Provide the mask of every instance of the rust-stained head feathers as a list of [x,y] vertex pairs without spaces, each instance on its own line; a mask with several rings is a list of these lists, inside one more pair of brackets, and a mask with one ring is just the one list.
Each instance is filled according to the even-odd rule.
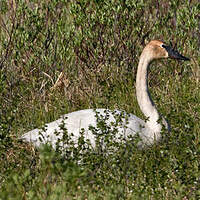
[[148,56],[149,55],[151,60],[162,58],[171,58],[179,60],[183,60],[185,61],[190,60],[189,58],[185,57],[179,53],[176,49],[172,47],[167,45],[163,42],[158,40],[153,40],[147,44],[143,51],[146,53],[148,52]]

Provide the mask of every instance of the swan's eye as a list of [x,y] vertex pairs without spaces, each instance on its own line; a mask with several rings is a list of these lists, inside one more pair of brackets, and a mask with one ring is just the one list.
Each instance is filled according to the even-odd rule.
[[172,48],[169,46],[162,44],[161,47],[165,49],[167,52],[171,50]]

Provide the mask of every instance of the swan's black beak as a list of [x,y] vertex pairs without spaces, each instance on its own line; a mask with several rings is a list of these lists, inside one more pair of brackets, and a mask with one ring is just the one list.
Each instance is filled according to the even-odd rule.
[[178,51],[171,47],[170,46],[162,45],[163,49],[164,47],[165,49],[168,53],[168,56],[171,58],[179,60],[189,61],[190,59],[180,54]]

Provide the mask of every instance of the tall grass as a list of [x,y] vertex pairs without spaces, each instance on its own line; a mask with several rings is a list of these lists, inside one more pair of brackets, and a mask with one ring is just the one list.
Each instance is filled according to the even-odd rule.
[[[200,90],[199,85],[200,71],[199,67],[200,59],[199,51],[200,45],[199,12],[200,7],[198,0],[186,1],[179,0],[171,1],[99,1],[95,0],[67,1],[36,1],[0,0],[0,7],[0,199],[196,199],[200,198],[200,174],[199,170],[200,160]],[[152,39],[160,39],[167,42],[177,43],[179,51],[183,54],[191,58],[191,62],[178,62],[173,60],[161,61],[153,63],[150,71],[149,82],[152,96],[159,110],[169,121],[172,127],[172,132],[164,137],[164,142],[144,151],[140,151],[130,144],[121,145],[118,151],[108,156],[97,152],[88,152],[84,156],[85,162],[78,164],[72,159],[65,159],[60,155],[47,146],[40,150],[35,149],[30,145],[20,142],[17,138],[25,132],[34,128],[56,119],[62,114],[81,109],[90,108],[115,108],[125,110],[143,118],[136,101],[135,90],[135,78],[139,56],[143,47]]]

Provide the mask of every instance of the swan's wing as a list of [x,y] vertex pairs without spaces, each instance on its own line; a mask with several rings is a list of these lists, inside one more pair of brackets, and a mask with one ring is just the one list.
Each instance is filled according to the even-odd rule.
[[98,124],[105,121],[105,126],[107,126],[109,131],[107,132],[117,129],[117,137],[123,136],[127,139],[127,136],[133,136],[138,133],[140,133],[141,129],[145,123],[140,119],[134,115],[125,113],[127,112],[116,110],[112,111],[104,109],[98,109],[94,110],[90,109],[82,110],[70,113],[65,115],[61,118],[45,125],[44,129],[35,129],[24,134],[21,138],[26,141],[33,143],[37,147],[45,143],[49,143],[55,148],[57,141],[62,138],[64,129],[65,133],[71,135],[75,144],[77,142],[81,132],[84,132],[85,139],[88,139],[93,147],[95,146],[95,134],[102,131]]

